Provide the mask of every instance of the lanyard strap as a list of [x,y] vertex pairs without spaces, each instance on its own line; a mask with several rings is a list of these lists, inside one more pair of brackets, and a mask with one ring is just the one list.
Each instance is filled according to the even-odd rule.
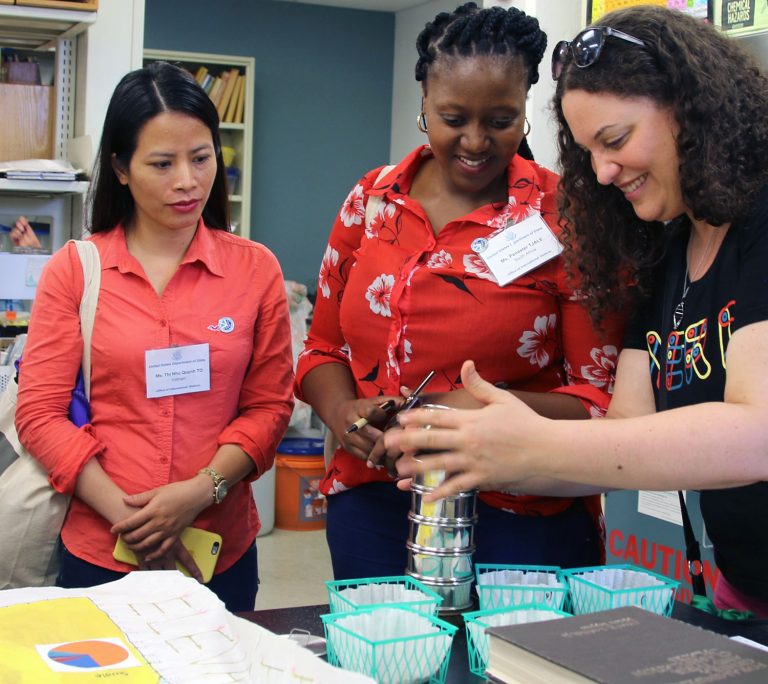
[[[683,526],[687,564],[694,594],[698,596],[706,597],[706,588],[704,580],[699,543],[694,533],[682,490],[678,492],[678,496]],[[662,330],[667,329],[667,325],[663,322],[671,320],[672,310],[672,288],[676,281],[672,276],[673,259],[668,256],[666,272],[664,280],[664,290],[662,314]],[[660,367],[658,402],[658,412],[667,410],[667,396],[666,379],[664,373]],[[664,340],[665,349],[668,342],[669,332]]]

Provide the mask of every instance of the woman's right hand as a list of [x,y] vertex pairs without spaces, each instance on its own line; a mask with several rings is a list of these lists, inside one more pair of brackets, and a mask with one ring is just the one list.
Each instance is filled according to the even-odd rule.
[[139,570],[177,570],[177,561],[185,568],[193,578],[202,583],[203,581],[203,576],[191,553],[182,544],[180,539],[177,538],[165,553],[150,560],[146,557],[154,555],[155,549],[148,553],[134,552],[137,558]]
[[[342,401],[336,406],[329,427],[340,444],[347,452],[362,460],[367,460],[369,454],[380,437],[387,422],[403,401],[403,397],[382,395],[370,398],[361,398]],[[366,419],[369,423],[352,432],[347,433],[347,429],[361,418]],[[392,401],[392,409],[383,411],[380,407],[386,401]]]

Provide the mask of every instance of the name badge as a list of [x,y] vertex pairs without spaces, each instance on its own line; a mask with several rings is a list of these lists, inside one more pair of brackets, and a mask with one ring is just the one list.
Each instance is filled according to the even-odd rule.
[[535,214],[516,224],[508,224],[505,229],[487,240],[479,254],[500,285],[504,286],[516,279],[559,255],[563,248],[552,231],[540,215]]
[[147,398],[155,398],[206,391],[210,391],[210,366],[209,343],[203,343],[145,351],[145,367]]

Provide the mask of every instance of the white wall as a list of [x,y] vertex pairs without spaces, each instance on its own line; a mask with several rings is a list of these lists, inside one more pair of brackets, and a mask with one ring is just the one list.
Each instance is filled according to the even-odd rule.
[[416,126],[416,120],[421,108],[421,85],[415,80],[414,69],[418,56],[416,48],[416,38],[427,22],[432,20],[437,13],[444,11],[450,12],[460,4],[460,0],[433,0],[415,8],[395,12],[395,38],[393,76],[392,119],[390,155],[390,162],[397,162],[415,147],[426,142],[426,135],[419,132]]
[[[550,114],[549,103],[555,87],[550,75],[550,62],[552,49],[559,40],[572,38],[584,24],[585,12],[583,2],[572,0],[487,0],[481,4],[486,7],[497,5],[504,7],[514,6],[537,18],[548,37],[548,46],[540,68],[540,81],[531,89],[527,106],[527,115],[532,126],[529,142],[537,161],[550,168],[556,168],[555,126]],[[420,110],[421,87],[414,79],[414,68],[417,57],[415,45],[417,35],[428,21],[441,11],[452,11],[462,0],[433,0],[415,8],[396,13],[390,162],[397,162],[416,146],[426,141],[426,137],[416,129],[416,117]]]
[[550,103],[555,90],[550,71],[551,57],[555,44],[562,39],[570,40],[584,24],[586,14],[582,2],[571,0],[485,0],[484,7],[498,5],[504,7],[516,7],[531,16],[536,17],[548,38],[547,49],[539,68],[539,82],[531,88],[527,104],[527,116],[531,124],[529,143],[536,161],[549,168],[555,170],[557,161],[556,142],[556,126],[551,111]]
[[145,0],[100,0],[97,20],[77,41],[77,66],[75,122],[75,136],[90,136],[93,156],[98,146],[107,106],[115,86],[126,73],[142,66],[144,26],[144,10]]

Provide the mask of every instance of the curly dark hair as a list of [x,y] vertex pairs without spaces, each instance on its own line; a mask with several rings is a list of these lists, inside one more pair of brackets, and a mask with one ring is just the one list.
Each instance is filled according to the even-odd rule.
[[589,154],[576,144],[562,110],[562,97],[571,90],[610,94],[623,98],[646,98],[672,111],[680,130],[676,140],[683,202],[694,218],[718,226],[744,218],[768,177],[768,80],[752,57],[735,42],[718,32],[714,27],[681,12],[655,6],[642,6],[608,13],[593,25],[613,27],[644,41],[645,47],[609,36],[597,61],[585,69],[575,66],[569,57],[557,84],[553,105],[559,124],[558,143],[562,173],[560,205],[571,271],[578,271],[590,314],[598,322],[607,311],[625,311],[649,294],[655,266],[662,256],[666,232],[662,223],[641,221],[618,187],[598,183]]
[[437,15],[433,21],[428,23],[417,38],[417,48],[419,56],[415,69],[416,80],[426,86],[429,69],[440,54],[468,56],[481,55],[507,55],[521,57],[526,68],[528,88],[539,80],[538,67],[546,50],[547,40],[546,34],[540,29],[538,21],[515,8],[504,9],[497,6],[480,10],[475,2],[466,2],[451,13],[443,12]]

